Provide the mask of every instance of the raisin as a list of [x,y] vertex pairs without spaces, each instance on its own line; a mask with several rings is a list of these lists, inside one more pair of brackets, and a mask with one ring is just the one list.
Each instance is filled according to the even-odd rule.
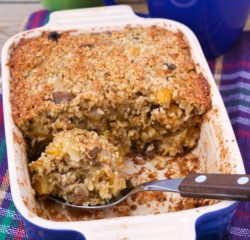
[[137,141],[132,140],[131,143],[131,144],[130,148],[132,152],[137,153],[138,151],[138,146],[136,142]]
[[150,107],[150,109],[151,111],[160,107],[160,105],[158,104],[152,104]]
[[58,32],[54,31],[50,32],[48,35],[48,39],[54,41],[56,41],[57,42],[60,37],[60,34]]
[[53,94],[52,92],[53,98],[53,100],[55,104],[66,103],[70,102],[75,96],[71,93],[65,92],[54,92]]
[[80,47],[85,47],[83,48],[87,47],[91,49],[92,49],[96,46],[93,44],[81,44]]
[[169,62],[164,64],[167,66],[168,70],[172,71],[176,69],[177,68],[175,64],[171,63],[169,63]]
[[153,144],[155,149],[158,149],[161,143],[161,141],[159,140],[153,140],[152,142]]
[[94,147],[93,149],[88,152],[88,157],[91,159],[96,159],[96,158],[98,155],[102,150],[102,148],[98,147]]
[[138,91],[134,94],[136,94],[136,96],[143,96],[143,93],[140,91]]

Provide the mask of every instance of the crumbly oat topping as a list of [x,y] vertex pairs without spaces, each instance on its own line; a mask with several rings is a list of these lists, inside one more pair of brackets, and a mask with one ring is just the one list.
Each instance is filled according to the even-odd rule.
[[[58,33],[52,32],[42,32],[42,36],[29,39],[23,39],[12,51],[9,64],[11,71],[11,98],[14,121],[20,127],[31,146],[41,143],[47,144],[52,138],[51,134],[59,131],[76,127],[91,130],[95,130],[105,136],[115,145],[122,145],[126,153],[134,145],[137,151],[142,152],[147,150],[146,146],[154,147],[157,153],[174,156],[194,147],[199,137],[199,128],[202,116],[210,107],[209,86],[203,75],[197,71],[195,64],[191,57],[190,50],[181,32],[174,33],[164,28],[154,26],[146,28],[132,28],[128,27],[121,31],[97,33],[73,34],[69,32]],[[192,141],[184,141],[192,135],[194,136]],[[173,147],[172,143],[174,137],[178,138]]]

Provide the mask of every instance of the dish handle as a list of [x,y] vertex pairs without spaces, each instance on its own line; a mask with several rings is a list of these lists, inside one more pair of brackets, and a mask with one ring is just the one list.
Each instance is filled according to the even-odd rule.
[[120,5],[116,6],[100,7],[91,8],[79,9],[58,11],[51,13],[50,18],[48,24],[41,29],[52,30],[69,30],[70,28],[75,29],[82,29],[82,28],[86,29],[93,28],[97,26],[106,26],[111,24],[114,25],[118,25],[122,23],[131,22],[131,20],[142,21],[140,17],[136,16],[131,7],[126,5]]
[[138,239],[150,240],[154,239],[165,240],[167,235],[171,240],[186,239],[195,239],[195,221],[197,216],[192,213],[191,214],[187,212],[186,214],[173,214],[151,215],[140,217],[130,217],[112,218],[102,221],[103,220],[91,221],[87,221],[80,225],[77,222],[73,223],[72,230],[81,234],[84,237],[79,239],[83,240],[120,240],[129,239],[133,240]]

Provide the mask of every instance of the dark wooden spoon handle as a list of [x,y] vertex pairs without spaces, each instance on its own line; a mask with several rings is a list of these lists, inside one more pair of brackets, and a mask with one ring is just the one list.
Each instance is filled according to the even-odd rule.
[[184,197],[197,197],[214,199],[237,200],[250,200],[250,175],[238,174],[190,174],[182,181],[179,187],[180,195]]

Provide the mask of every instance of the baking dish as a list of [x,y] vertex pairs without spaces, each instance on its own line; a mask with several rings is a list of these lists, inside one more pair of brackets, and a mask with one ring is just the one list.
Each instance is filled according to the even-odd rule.
[[15,127],[11,114],[11,106],[9,100],[9,83],[10,73],[7,65],[10,47],[24,37],[26,38],[38,36],[42,30],[62,31],[67,30],[76,30],[88,32],[120,29],[129,24],[133,26],[147,26],[158,25],[174,31],[178,30],[182,31],[190,45],[193,58],[207,79],[211,87],[212,109],[207,115],[201,131],[201,138],[198,145],[194,150],[207,172],[244,173],[243,163],[230,122],[223,103],[199,44],[195,36],[188,28],[181,24],[173,21],[162,19],[145,19],[137,17],[129,6],[114,6],[88,9],[64,11],[52,13],[48,24],[41,28],[21,33],[9,39],[4,46],[2,54],[4,114],[7,147],[11,189],[15,206],[23,218],[27,229],[34,239],[141,239],[166,239],[166,236],[171,239],[217,238],[222,237],[235,209],[236,203],[231,201],[223,201],[210,206],[203,207],[171,213],[153,215],[113,218],[100,220],[82,221],[60,222],[46,220],[34,214],[36,206],[31,190],[25,153],[20,131]]

